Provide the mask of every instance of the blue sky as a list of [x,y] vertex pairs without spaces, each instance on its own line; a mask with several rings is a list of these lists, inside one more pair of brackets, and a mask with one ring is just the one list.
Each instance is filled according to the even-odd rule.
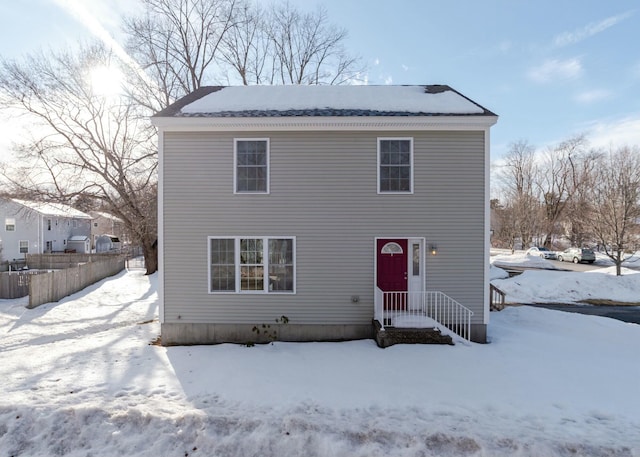
[[[331,22],[348,30],[347,48],[362,58],[368,69],[366,77],[369,84],[448,84],[499,115],[498,124],[492,128],[492,157],[499,158],[513,141],[524,139],[541,149],[577,133],[586,133],[594,146],[640,144],[640,45],[640,4],[635,0],[602,1],[582,0],[578,1],[460,0],[447,2],[424,0],[290,0],[303,9],[312,9],[319,5],[326,6]],[[71,13],[74,4],[82,3],[100,24],[117,35],[118,16],[129,8],[134,0],[22,0],[1,2],[0,56],[14,57],[43,48],[60,48],[91,35],[86,18],[81,20]]]

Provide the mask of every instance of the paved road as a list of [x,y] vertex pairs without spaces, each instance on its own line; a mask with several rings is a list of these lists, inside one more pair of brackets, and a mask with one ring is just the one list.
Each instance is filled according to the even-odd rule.
[[594,315],[616,319],[625,322],[640,324],[640,306],[611,306],[589,305],[548,304],[527,304],[527,306],[531,306],[562,311],[579,313],[581,314]]
[[595,270],[606,267],[608,266],[602,266],[595,264],[581,263],[575,264],[571,262],[562,262],[555,260],[546,260],[555,266],[555,268],[560,269],[575,271],[586,271]]

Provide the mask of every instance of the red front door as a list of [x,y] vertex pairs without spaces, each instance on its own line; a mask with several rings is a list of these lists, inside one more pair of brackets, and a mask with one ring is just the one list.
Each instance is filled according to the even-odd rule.
[[[408,256],[407,251],[408,243],[406,239],[377,239],[377,286],[384,292],[406,292],[408,289],[407,274]],[[385,309],[405,309],[406,294],[387,294],[385,301]]]

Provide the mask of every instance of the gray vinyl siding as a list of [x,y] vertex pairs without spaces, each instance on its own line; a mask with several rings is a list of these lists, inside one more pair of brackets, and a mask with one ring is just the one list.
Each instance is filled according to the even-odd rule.
[[[484,220],[485,214],[484,131],[467,131],[404,132],[203,132],[165,133],[163,139],[163,163],[164,285],[164,320],[168,323],[255,323],[270,322],[284,314],[295,324],[367,324],[373,318],[375,237],[425,237],[426,245],[437,244],[438,256],[426,255],[426,289],[442,291],[474,311],[473,323],[483,323],[484,297]],[[295,236],[297,245],[296,294],[208,294],[207,236]],[[414,193],[401,195],[377,194],[377,137],[412,137],[414,141]],[[270,138],[270,194],[233,194],[233,139],[242,138]],[[359,296],[359,302],[352,303],[351,296]]]
[[[41,216],[35,212],[13,202],[5,200],[0,200],[0,222],[2,225],[0,228],[0,261],[6,261],[21,260],[25,258],[25,253],[20,253],[19,246],[20,240],[29,241],[29,254],[37,253],[41,252],[39,244],[39,223],[41,223]],[[11,231],[6,231],[6,218],[11,218],[15,219],[15,230]]]

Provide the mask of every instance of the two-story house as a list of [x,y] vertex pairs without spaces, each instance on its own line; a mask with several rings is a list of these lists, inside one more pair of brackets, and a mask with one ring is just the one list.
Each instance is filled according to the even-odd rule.
[[[91,211],[90,214],[92,218],[91,229],[92,247],[97,252],[104,252],[121,249],[124,243],[128,242],[129,238],[123,221],[119,218],[109,213],[102,211]],[[106,244],[103,240],[107,240]]]
[[79,252],[90,252],[91,216],[66,205],[54,203],[48,203],[14,199],[0,199],[0,220],[3,224],[0,234],[2,250],[0,254],[3,261],[12,261],[26,258],[25,254],[56,252],[63,252],[67,250],[75,250]]
[[376,329],[445,325],[472,341],[485,342],[489,313],[489,131],[498,116],[447,86],[284,86],[202,87],[151,118],[159,131],[159,274],[160,314],[163,345],[251,341],[253,327],[286,316],[289,323],[278,327],[278,338],[291,341],[334,340],[371,338]]

